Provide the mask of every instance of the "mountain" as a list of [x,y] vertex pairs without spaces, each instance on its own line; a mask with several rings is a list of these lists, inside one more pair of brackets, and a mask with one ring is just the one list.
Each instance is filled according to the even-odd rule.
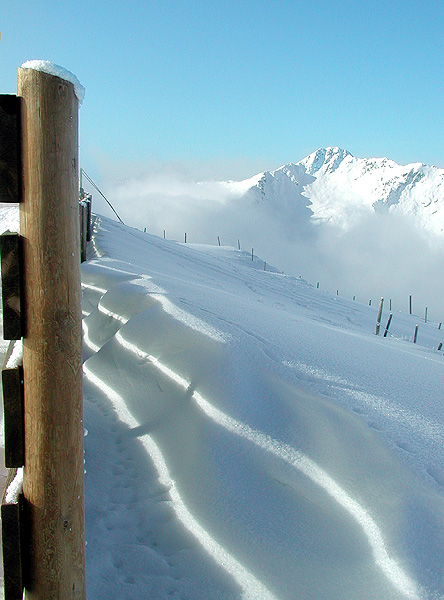
[[[188,243],[219,244],[248,250],[287,274],[303,278],[324,289],[366,302],[384,297],[393,301],[393,310],[408,310],[408,296],[413,295],[416,314],[423,313],[428,306],[428,314],[438,322],[444,320],[442,305],[444,274],[444,170],[422,164],[399,165],[388,158],[356,158],[346,150],[333,147],[320,149],[299,161],[286,164],[277,169],[262,172],[242,181],[196,181],[170,169],[164,174],[149,172],[139,178],[119,180],[111,174],[105,190],[125,224],[171,240],[183,241],[186,233]],[[110,209],[91,188],[94,211],[107,215]]]
[[444,231],[444,169],[419,163],[400,165],[387,158],[356,158],[349,151],[336,147],[331,147],[318,150],[296,163],[289,163],[276,170],[263,173],[239,185],[239,189],[245,188],[249,181],[252,185],[247,193],[257,201],[285,213],[284,220],[295,217],[299,220],[303,217],[340,226],[345,229],[356,223],[360,218],[373,212],[396,213],[406,216],[428,232],[439,235]]

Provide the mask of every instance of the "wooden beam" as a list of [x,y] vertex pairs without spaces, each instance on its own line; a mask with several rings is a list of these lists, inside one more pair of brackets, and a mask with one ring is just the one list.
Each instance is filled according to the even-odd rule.
[[18,73],[18,92],[22,99],[23,200],[20,206],[20,228],[23,241],[24,293],[26,308],[26,334],[23,341],[23,355],[25,422],[25,462],[23,492],[25,498],[27,527],[29,531],[29,575],[26,580],[26,597],[33,600],[83,600],[85,596],[84,505],[81,309],[78,173],[78,103],[72,83],[53,75],[27,68],[19,68]]
[[16,340],[21,338],[23,334],[22,319],[22,297],[21,290],[22,286],[21,275],[21,240],[17,233],[0,235],[1,267],[2,285],[3,323],[3,336],[5,340]]
[[2,370],[2,380],[4,411],[4,420],[5,466],[9,468],[24,466],[24,429],[23,384],[23,373],[21,367]]
[[20,98],[13,95],[0,95],[0,202],[10,202],[15,203],[21,201],[22,193],[22,178],[20,116]]
[[81,201],[79,204],[79,217],[80,239],[80,261],[82,262],[86,261],[87,243],[87,207],[85,202]]

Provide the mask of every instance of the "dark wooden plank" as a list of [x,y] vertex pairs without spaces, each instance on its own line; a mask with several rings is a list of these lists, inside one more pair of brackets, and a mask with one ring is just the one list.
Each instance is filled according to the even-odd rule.
[[24,466],[24,429],[23,384],[23,376],[21,367],[15,368],[2,370],[2,378],[4,409],[4,418],[5,466],[9,468]]
[[87,242],[91,241],[92,237],[92,196],[90,195],[85,198],[85,200],[87,211]]
[[15,203],[21,201],[22,193],[22,172],[21,149],[20,112],[20,98],[13,95],[0,95],[0,202],[10,202]]
[[3,336],[5,340],[13,340],[20,339],[23,335],[21,312],[21,249],[20,236],[17,234],[5,234],[0,237],[1,264],[2,286],[3,318]]
[[23,582],[23,569],[22,558],[23,536],[22,526],[23,518],[23,504],[20,496],[18,502],[10,503],[6,503],[6,492],[16,473],[16,469],[11,469],[9,472],[2,501],[1,509],[2,531],[3,567],[4,589],[4,596],[5,600],[22,600],[24,587]]
[[80,259],[83,263],[86,259],[87,233],[87,211],[85,202],[81,201],[79,204],[79,218],[80,240]]

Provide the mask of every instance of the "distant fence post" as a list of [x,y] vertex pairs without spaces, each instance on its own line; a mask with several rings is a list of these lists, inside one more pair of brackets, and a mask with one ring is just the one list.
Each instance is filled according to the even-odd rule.
[[389,316],[385,329],[383,336],[383,337],[387,337],[387,334],[392,320],[393,314],[390,312]]
[[23,240],[24,270],[25,330],[23,345],[25,436],[25,462],[23,488],[27,526],[28,563],[25,581],[26,597],[33,600],[82,600],[86,598],[85,585],[82,381],[78,182],[78,103],[72,83],[58,77],[29,68],[19,68],[18,73],[18,94],[22,97],[23,201],[20,207],[20,227]]
[[376,335],[379,335],[383,306],[384,301],[383,297],[381,297],[378,311],[376,325]]

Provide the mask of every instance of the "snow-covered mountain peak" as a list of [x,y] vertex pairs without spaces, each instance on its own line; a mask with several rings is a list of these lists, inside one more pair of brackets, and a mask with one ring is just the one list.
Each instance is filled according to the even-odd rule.
[[327,173],[333,173],[341,164],[345,159],[349,158],[354,159],[353,155],[348,151],[338,147],[329,147],[325,148],[320,148],[296,164],[302,165],[310,175],[317,175],[320,173],[326,174]]
[[[373,211],[396,212],[404,214],[422,228],[439,235],[444,231],[444,170],[418,162],[405,165],[401,165],[388,158],[356,158],[347,150],[337,147],[328,147],[319,149],[296,163],[289,163],[276,170],[261,174],[255,186],[261,190],[262,202],[271,202],[276,209],[284,210],[296,202],[299,206],[310,207],[309,211],[298,213],[299,219],[303,216],[338,225],[345,230]],[[302,198],[309,199],[308,205]]]

